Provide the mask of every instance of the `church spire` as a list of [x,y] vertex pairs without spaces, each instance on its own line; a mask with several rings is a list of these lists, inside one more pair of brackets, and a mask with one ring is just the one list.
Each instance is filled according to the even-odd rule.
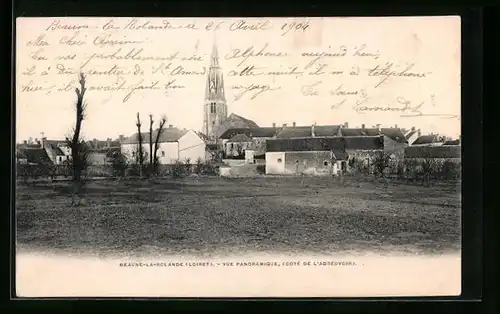
[[214,39],[212,51],[211,58],[211,67],[219,67],[218,56],[218,51],[217,49],[216,38],[214,34]]
[[217,137],[219,127],[227,118],[227,106],[225,97],[223,73],[219,63],[219,59],[217,45],[214,33],[214,40],[210,57],[210,63],[207,75],[204,112],[204,121],[203,130],[206,135],[213,139]]
[[225,100],[224,85],[223,78],[223,74],[221,69],[219,63],[218,51],[215,39],[214,37],[214,41],[212,49],[210,65],[208,73],[205,97],[206,99],[217,100]]

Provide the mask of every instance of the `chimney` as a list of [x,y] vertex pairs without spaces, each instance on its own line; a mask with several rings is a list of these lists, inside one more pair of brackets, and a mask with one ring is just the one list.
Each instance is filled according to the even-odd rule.
[[174,126],[172,125],[167,126],[170,128],[171,128]]
[[283,128],[287,126],[287,124],[283,124],[282,126]]
[[120,134],[119,136],[119,140],[120,142],[124,140],[124,138],[125,138],[123,134]]
[[94,150],[96,148],[98,148],[97,145],[97,139],[94,138],[92,141],[93,142],[93,146]]
[[413,125],[411,128],[412,133],[413,132],[415,131],[415,127]]
[[31,137],[29,137],[28,142],[28,144],[32,144],[33,142],[33,138]]
[[293,122],[292,125],[294,128],[296,126],[296,122]]
[[107,148],[110,148],[111,146],[111,140],[112,142],[111,138],[107,138],[107,144],[106,142]]
[[348,122],[344,122],[344,128],[348,128]]
[[[421,135],[421,130],[419,129],[418,128],[417,133],[418,137],[422,136]],[[414,131],[414,127],[412,127],[413,132]]]
[[315,125],[314,123],[311,127],[311,136],[314,137],[315,137]]
[[398,128],[398,126],[399,125],[395,124],[395,128]]
[[365,124],[362,124],[361,127],[363,129],[365,129]]
[[275,128],[276,128],[276,123],[272,123],[272,127]]
[[380,133],[381,130],[381,124],[376,124],[376,127]]
[[27,140],[25,140],[24,139],[23,144],[27,144]]
[[[46,137],[42,137],[41,140],[41,148],[43,149],[45,148],[45,144],[47,140],[47,139]],[[43,131],[42,134],[43,136]]]

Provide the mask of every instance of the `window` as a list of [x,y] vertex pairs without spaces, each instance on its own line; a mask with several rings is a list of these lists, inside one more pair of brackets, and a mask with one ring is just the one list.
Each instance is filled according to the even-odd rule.
[[212,114],[216,113],[216,103],[211,103],[210,106],[210,111]]
[[164,157],[165,157],[165,152],[163,151],[161,151],[161,156]]
[[328,161],[324,161],[324,166],[328,166],[329,164],[329,162]]
[[277,163],[282,163],[282,159],[280,157],[277,161]]

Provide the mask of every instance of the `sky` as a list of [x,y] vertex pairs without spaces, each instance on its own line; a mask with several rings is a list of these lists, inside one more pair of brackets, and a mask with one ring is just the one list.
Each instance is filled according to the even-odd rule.
[[[156,124],[164,114],[170,125],[197,130],[202,129],[206,74],[188,75],[184,72],[203,72],[209,67],[212,48],[216,42],[224,78],[228,111],[253,120],[261,126],[279,125],[341,124],[348,122],[350,126],[373,125],[421,128],[423,133],[438,133],[453,137],[460,135],[460,17],[316,18],[223,19],[113,18],[73,18],[21,18],[17,20],[16,81],[16,141],[44,136],[59,140],[68,135],[75,122],[74,104],[76,100],[75,87],[80,67],[87,75],[87,114],[83,124],[83,136],[88,139],[116,138],[121,134],[129,136],[136,131],[136,114],[140,113],[144,128],[148,128],[148,115],[152,114]],[[379,85],[384,78],[382,70],[400,73],[406,68],[416,75],[392,75]],[[401,117],[402,112],[383,108],[406,108],[405,114],[423,114],[417,117]],[[303,74],[277,75],[278,71],[285,72],[294,67]],[[242,70],[254,66],[253,72],[267,75],[249,75]],[[122,86],[121,90],[108,91],[110,87]],[[323,74],[311,74],[322,67]],[[133,86],[143,88],[134,90],[128,98]],[[135,55],[135,60],[122,57]],[[250,89],[240,97],[245,88]]]

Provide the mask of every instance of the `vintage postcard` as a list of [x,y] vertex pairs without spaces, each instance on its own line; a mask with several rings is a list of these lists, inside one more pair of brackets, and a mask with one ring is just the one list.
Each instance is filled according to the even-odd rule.
[[337,297],[454,296],[461,294],[461,22],[459,16],[429,16],[425,17],[177,18],[86,17],[18,18],[16,22],[16,225],[16,290],[19,297]]

